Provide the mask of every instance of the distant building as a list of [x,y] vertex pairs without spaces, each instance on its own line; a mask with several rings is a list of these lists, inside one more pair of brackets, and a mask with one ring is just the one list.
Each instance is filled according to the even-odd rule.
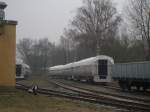
[[16,68],[15,64],[16,62],[15,63],[16,57],[16,29],[17,21],[5,20],[5,14],[4,10],[7,6],[7,4],[3,2],[0,2],[0,86],[15,86],[15,79],[16,73],[15,68]]

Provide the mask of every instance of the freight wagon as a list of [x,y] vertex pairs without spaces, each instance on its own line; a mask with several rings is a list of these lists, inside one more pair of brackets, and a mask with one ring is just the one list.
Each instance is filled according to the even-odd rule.
[[136,87],[137,90],[140,90],[141,88],[145,91],[146,89],[150,88],[150,63],[149,61],[147,62],[139,62],[123,63],[117,63],[117,64],[115,63],[112,67],[112,78],[117,81],[118,81],[119,84],[121,88],[125,90],[125,89],[130,90],[132,86],[133,87]]

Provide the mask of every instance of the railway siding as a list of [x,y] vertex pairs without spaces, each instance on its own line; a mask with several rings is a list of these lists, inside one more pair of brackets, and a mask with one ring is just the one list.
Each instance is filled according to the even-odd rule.
[[[62,83],[59,85],[64,86],[66,86],[63,88],[67,89],[71,89],[69,90],[73,89],[71,90],[77,92],[80,94],[74,94],[66,92],[55,91],[53,90],[44,89],[38,88],[40,89],[36,92],[50,96],[52,95],[56,96],[69,98],[74,99],[81,100],[94,103],[98,103],[107,105],[116,107],[121,108],[132,110],[136,110],[136,111],[140,110],[140,112],[143,111],[143,112],[150,111],[149,105],[144,104],[136,102],[126,101],[125,100],[123,101],[116,99],[113,97],[107,97],[107,95],[105,96],[106,95],[101,95],[93,94],[93,92],[89,92],[89,91],[73,87],[64,85]],[[21,89],[23,86],[25,85],[21,86]],[[57,83],[58,85],[58,82]]]
[[[90,89],[85,88],[80,86],[80,87],[72,85],[67,86],[67,85],[63,83],[53,82],[56,84],[62,87],[67,88],[72,90],[72,89],[76,91],[81,91],[87,93],[87,94],[90,93],[98,96],[102,94],[102,96],[105,97],[112,98],[113,99],[117,99],[122,101],[126,101],[133,102],[133,101],[138,103],[139,102],[142,100],[143,101],[147,100],[145,99],[135,98],[127,96],[118,95],[111,93],[107,94],[109,93],[97,91]],[[101,93],[101,94],[97,94],[100,93]]]

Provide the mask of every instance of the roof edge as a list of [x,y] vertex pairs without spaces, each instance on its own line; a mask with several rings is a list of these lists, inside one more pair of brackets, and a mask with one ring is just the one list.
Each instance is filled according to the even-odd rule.
[[17,21],[13,20],[0,20],[0,25],[6,25],[4,24],[9,25],[17,25],[19,23]]

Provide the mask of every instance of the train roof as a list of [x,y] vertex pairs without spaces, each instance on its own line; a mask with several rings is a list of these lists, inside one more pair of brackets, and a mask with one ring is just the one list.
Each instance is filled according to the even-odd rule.
[[98,56],[89,58],[81,60],[77,62],[75,62],[75,66],[82,65],[86,65],[91,63],[92,62],[99,60],[108,60],[112,63],[114,63],[114,61],[111,57],[104,55],[100,55]]
[[100,55],[98,56],[85,59],[75,62],[64,65],[61,65],[50,67],[49,70],[56,70],[65,69],[78,66],[87,65],[88,65],[98,60],[108,60],[112,63],[114,63],[113,57],[112,59],[111,57],[104,55]]
[[16,64],[19,64],[27,68],[30,68],[29,65],[25,64],[23,61],[23,60],[18,58],[17,60],[16,58]]
[[63,68],[64,65],[56,65],[58,66],[49,67],[49,71],[50,70],[60,69]]
[[16,59],[16,64],[22,64],[24,62],[20,59]]

